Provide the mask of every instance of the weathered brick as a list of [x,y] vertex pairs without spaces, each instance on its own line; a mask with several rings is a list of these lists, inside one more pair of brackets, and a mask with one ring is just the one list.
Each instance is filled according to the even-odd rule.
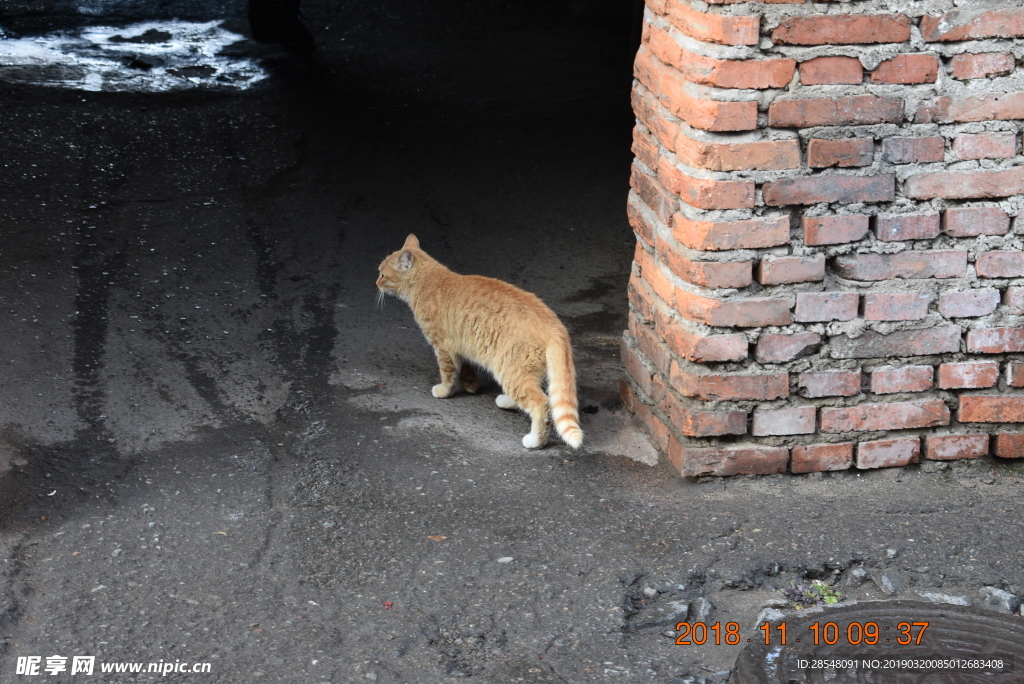
[[915,54],[903,54],[882,62],[877,67],[871,74],[871,83],[904,84],[934,83],[937,77],[939,62],[935,55],[917,53]]
[[751,400],[768,401],[789,396],[789,377],[787,373],[753,374],[727,373],[710,373],[691,368],[684,368],[676,364],[671,375],[671,386],[683,395],[707,401],[732,401]]
[[894,200],[895,194],[895,180],[893,175],[865,176],[847,176],[833,175],[788,179],[765,183],[763,187],[763,196],[765,204],[775,206],[790,204],[813,204],[825,202],[847,203],[862,202],[882,202]]
[[732,16],[700,12],[691,8],[688,3],[680,0],[668,0],[665,4],[665,15],[674,26],[683,33],[701,41],[729,45],[756,45],[759,37],[760,19],[755,16]]
[[636,341],[637,347],[663,374],[668,375],[672,365],[672,359],[668,348],[652,329],[643,324],[636,316],[629,316],[629,331]]
[[688,360],[700,363],[742,360],[747,357],[748,343],[745,336],[738,334],[713,335],[707,336],[688,329],[684,323],[672,320],[657,310],[655,314],[655,329],[674,353]]
[[750,208],[754,207],[755,185],[752,181],[735,181],[695,178],[681,171],[666,158],[662,156],[657,169],[658,177],[664,186],[686,203],[698,208],[708,210]]
[[673,114],[695,128],[712,131],[736,131],[756,129],[757,103],[752,101],[738,102],[727,102],[699,99],[688,94],[683,87],[684,81],[677,70],[654,57],[647,48],[641,45],[634,62],[634,75],[647,90],[658,94],[661,103]]
[[992,132],[988,133],[970,134],[963,133],[958,135],[953,142],[952,149],[957,158],[964,160],[1012,158],[1016,155],[1016,134],[1009,132]]
[[802,473],[845,470],[852,467],[854,442],[844,442],[842,443],[827,443],[793,446],[789,470],[793,473]]
[[1005,291],[1003,297],[1003,303],[1007,308],[1007,312],[1016,315],[1024,315],[1024,288],[1020,287],[1008,287]]
[[654,311],[653,306],[653,301],[636,274],[631,273],[629,281],[627,285],[627,294],[629,303],[633,307],[640,318],[646,321],[653,320]]
[[807,16],[791,16],[784,19],[772,33],[772,41],[777,44],[800,45],[891,43],[901,43],[910,39],[910,19],[904,15],[892,14],[871,15],[867,14],[813,15]]
[[650,133],[646,131],[646,126],[642,131],[639,125],[634,127],[633,132],[633,143],[630,151],[650,168],[656,168],[660,151],[657,139]]
[[852,138],[837,140],[813,139],[808,142],[807,165],[813,168],[824,168],[833,166],[844,167],[858,167],[871,165],[873,161],[874,149],[874,141],[870,138]]
[[1015,60],[1013,55],[1009,53],[991,53],[975,54],[965,53],[953,56],[950,62],[952,78],[963,79],[969,79],[984,78],[992,76],[1003,76],[1012,73],[1015,68]]
[[664,222],[669,222],[678,208],[678,199],[671,193],[654,177],[643,172],[634,164],[631,169],[630,186],[644,203]]
[[904,192],[909,197],[917,199],[928,199],[940,197],[949,199],[986,198],[997,198],[1024,193],[1024,167],[1015,167],[1009,170],[990,172],[944,172],[911,176],[904,185]]
[[1011,92],[1009,93],[990,93],[953,100],[950,96],[941,96],[921,105],[914,117],[914,123],[936,123],[971,122],[994,120],[1011,120],[1024,118],[1024,92]]
[[635,402],[633,413],[637,420],[643,428],[657,448],[663,452],[667,452],[671,433],[668,428],[657,415],[653,412],[651,408],[639,402]]
[[960,396],[960,406],[958,412],[958,421],[966,423],[1017,423],[1024,422],[1024,395],[982,395],[972,394]]
[[881,241],[897,241],[919,239],[931,239],[937,237],[940,233],[940,215],[936,213],[928,213],[924,214],[905,214],[877,215],[875,222],[875,230],[876,238]]
[[961,331],[959,326],[934,327],[921,330],[895,331],[884,335],[870,330],[855,338],[840,335],[830,338],[830,357],[838,359],[863,358],[908,357],[956,352],[960,350]]
[[712,289],[725,288],[744,288],[752,283],[752,261],[732,262],[700,261],[692,260],[677,252],[660,239],[658,245],[658,252],[670,271],[686,282]]
[[1017,8],[1012,9],[982,10],[955,10],[937,17],[928,15],[922,16],[920,26],[922,37],[927,41],[958,41],[998,37],[1007,38],[1024,37],[1024,10]]
[[967,333],[966,344],[968,353],[995,353],[1024,352],[1024,329],[1020,328],[1000,327],[1002,328],[982,328],[971,330]]
[[672,149],[672,143],[680,133],[680,124],[672,119],[675,117],[659,104],[658,97],[650,91],[641,83],[635,83],[630,96],[632,109],[638,122],[644,125],[657,140],[668,149]]
[[806,245],[821,245],[840,244],[857,241],[862,239],[868,234],[870,218],[866,215],[844,215],[840,216],[810,217],[802,217],[803,239]]
[[667,147],[677,154],[680,161],[692,167],[720,171],[747,170],[773,170],[799,168],[801,164],[799,140],[760,141],[744,143],[709,143],[692,138],[680,131]]
[[674,306],[676,287],[638,241],[634,254],[634,260],[640,271],[639,275],[644,284],[658,297],[670,306]]
[[691,409],[684,406],[669,392],[661,403],[662,408],[669,417],[675,427],[684,435],[694,437],[705,437],[741,434],[746,434],[747,418],[746,412],[737,410],[725,410],[717,411],[713,410]]
[[783,363],[814,354],[818,351],[821,343],[821,335],[811,332],[800,332],[789,334],[778,334],[764,333],[759,336],[755,349],[755,357],[759,363]]
[[926,318],[932,295],[919,293],[870,293],[864,295],[864,307],[863,312],[865,320],[878,321],[918,320]]
[[821,432],[828,433],[841,433],[857,431],[897,430],[930,427],[949,424],[950,416],[949,410],[942,400],[919,400],[917,401],[869,404],[847,407],[823,407],[820,412]]
[[797,293],[794,319],[798,322],[823,322],[835,320],[842,321],[847,321],[855,319],[858,312],[859,296],[856,292],[825,292],[821,293]]
[[685,478],[706,475],[726,476],[744,474],[771,474],[785,472],[790,450],[786,447],[772,447],[753,444],[727,447],[683,447],[674,441],[670,443],[670,457]]
[[985,434],[971,434],[967,435],[929,435],[925,437],[925,449],[924,458],[931,460],[954,460],[978,458],[987,454],[989,449],[989,436]]
[[739,249],[752,249],[772,247],[788,243],[790,236],[790,220],[788,216],[768,217],[729,222],[712,222],[692,220],[679,213],[672,219],[673,235],[678,242],[692,249],[711,251]]
[[648,396],[651,396],[657,393],[656,385],[652,382],[652,374],[643,364],[637,355],[637,347],[629,345],[627,340],[635,342],[631,337],[624,337],[620,343],[620,358],[627,373],[633,380],[642,392]]
[[995,436],[993,452],[995,456],[1002,458],[1018,458],[1024,456],[1024,434],[1014,433],[1000,433]]
[[871,373],[870,389],[873,394],[886,394],[908,392],[919,392],[931,389],[933,384],[934,370],[932,366],[917,365],[896,368],[889,366],[878,368]]
[[1006,367],[1006,381],[1009,386],[1014,387],[1024,387],[1024,363],[1009,362]]
[[998,278],[1010,278],[1024,276],[1024,252],[1016,251],[990,251],[978,255],[975,264],[976,272],[979,277]]
[[903,466],[918,462],[920,454],[920,440],[916,438],[906,438],[891,440],[879,440],[859,443],[857,447],[856,468],[861,469],[868,469]]
[[790,283],[823,281],[825,272],[825,256],[820,254],[809,256],[781,256],[765,255],[758,264],[757,275],[758,281],[763,285],[774,285]]
[[883,141],[882,159],[887,162],[895,164],[900,164],[926,162],[940,162],[944,160],[945,140],[940,136],[930,136],[928,137],[900,137],[888,138]]
[[641,240],[650,248],[654,247],[657,239],[655,226],[645,213],[644,209],[649,207],[643,202],[635,191],[631,191],[628,195],[627,200],[627,220],[637,236]]
[[801,128],[817,126],[841,126],[868,125],[882,123],[901,123],[903,119],[903,102],[901,98],[881,97],[870,95],[857,95],[834,98],[776,100],[769,105],[768,125],[773,127],[790,128]]
[[935,251],[906,251],[893,254],[862,254],[839,256],[834,259],[834,272],[841,277],[859,281],[877,281],[898,278],[911,279],[940,278],[958,278],[967,276],[967,251],[937,250]]
[[940,294],[938,310],[942,316],[948,318],[955,318],[985,316],[995,311],[1000,301],[1000,295],[999,290],[992,288],[981,288],[960,292],[944,292]]
[[685,79],[694,83],[722,88],[740,88],[747,89],[780,88],[788,85],[795,71],[796,63],[793,59],[741,60],[723,60],[696,54],[685,49],[667,32],[652,26],[650,30],[647,45],[658,59],[677,68]]
[[816,410],[814,406],[797,407],[769,410],[756,409],[753,413],[751,434],[755,436],[777,436],[815,433],[815,424]]
[[981,235],[1003,235],[1009,231],[1010,225],[1010,219],[1007,213],[998,207],[960,207],[947,209],[943,212],[942,221],[942,231],[949,235],[957,237],[971,237]]
[[809,372],[801,373],[798,378],[798,384],[802,396],[810,398],[841,396],[855,396],[861,392],[861,371],[857,370],[842,370]]
[[804,85],[842,84],[860,84],[863,79],[863,67],[858,59],[851,57],[826,56],[816,58],[800,63],[799,68],[800,83]]
[[757,327],[777,325],[788,325],[791,321],[789,305],[786,299],[742,299],[720,300],[677,290],[676,295],[677,309],[681,315],[689,320],[716,327]]
[[997,382],[999,375],[999,365],[995,362],[984,361],[980,362],[954,363],[942,363],[938,369],[938,388],[943,389],[972,389],[993,387]]

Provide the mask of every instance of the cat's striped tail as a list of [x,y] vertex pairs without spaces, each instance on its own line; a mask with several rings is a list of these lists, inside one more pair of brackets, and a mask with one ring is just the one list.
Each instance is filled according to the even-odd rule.
[[583,439],[583,433],[579,425],[578,405],[576,387],[575,369],[573,364],[571,347],[567,337],[551,344],[546,351],[548,382],[548,393],[552,419],[557,433],[567,444],[575,449],[579,448]]

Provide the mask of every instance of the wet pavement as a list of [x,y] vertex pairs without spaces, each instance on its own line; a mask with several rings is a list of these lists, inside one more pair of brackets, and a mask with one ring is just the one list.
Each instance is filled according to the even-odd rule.
[[[270,76],[250,89],[199,87],[155,93],[88,91],[0,80],[0,118],[5,122],[0,188],[0,682],[34,681],[16,674],[18,657],[93,655],[98,663],[210,663],[208,674],[168,674],[180,682],[433,682],[468,676],[485,682],[723,681],[765,606],[791,607],[776,590],[825,582],[850,599],[929,595],[999,608],[991,589],[1022,595],[1022,471],[1016,463],[990,461],[859,473],[684,481],[657,457],[618,403],[618,347],[627,312],[625,293],[634,241],[624,213],[630,154],[630,12],[592,6],[389,3],[304,4],[318,48],[315,59],[245,42],[228,50],[260,61]],[[577,354],[585,447],[523,450],[527,418],[495,408],[496,385],[441,401],[429,395],[437,373],[433,355],[401,301],[375,309],[376,264],[412,231],[437,259],[457,271],[500,277],[539,294],[568,324]],[[673,628],[683,615],[741,625],[742,644],[677,645]],[[28,13],[11,25],[42,34],[59,29]],[[104,674],[106,682],[152,681],[157,674]],[[234,14],[224,26],[244,34],[244,23]],[[93,14],[90,22],[112,26],[116,17]]]

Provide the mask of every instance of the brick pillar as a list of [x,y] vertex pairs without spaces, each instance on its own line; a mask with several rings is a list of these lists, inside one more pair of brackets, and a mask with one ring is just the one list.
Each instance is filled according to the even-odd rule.
[[866,1],[820,5],[774,0],[767,4],[730,0],[647,0],[642,43],[636,57],[632,102],[637,119],[627,212],[638,239],[629,289],[630,321],[621,349],[629,379],[622,384],[625,402],[683,475],[794,472],[897,466],[926,459],[1024,456],[1024,280],[1024,221],[1017,218],[1024,202],[1024,177],[1019,134],[1024,112],[1024,71],[1016,65],[1024,50],[1024,8],[944,11],[945,2],[905,3],[905,13],[884,12]]

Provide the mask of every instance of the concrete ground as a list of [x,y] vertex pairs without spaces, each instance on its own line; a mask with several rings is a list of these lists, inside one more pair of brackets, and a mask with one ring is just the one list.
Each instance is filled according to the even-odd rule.
[[[991,461],[868,472],[684,481],[652,449],[620,408],[617,349],[627,310],[625,290],[634,242],[624,211],[630,160],[630,7],[432,3],[392,1],[305,5],[319,51],[312,62],[251,44],[235,48],[265,58],[275,75],[260,87],[243,92],[111,93],[0,83],[3,154],[0,175],[0,682],[30,681],[15,673],[19,656],[95,655],[98,662],[210,662],[209,674],[173,674],[180,682],[439,682],[462,676],[488,682],[723,681],[746,640],[759,638],[754,617],[787,589],[825,580],[849,599],[907,596],[981,603],[984,586],[1024,594],[1022,473],[1017,464]],[[376,266],[412,231],[430,253],[455,270],[503,278],[540,295],[562,316],[574,337],[587,438],[583,449],[523,450],[527,418],[495,408],[496,385],[441,401],[429,395],[437,373],[433,356],[401,301],[374,310]],[[739,623],[739,645],[677,645],[672,630],[685,611],[711,622]],[[123,674],[102,681],[152,681],[157,676]]]

